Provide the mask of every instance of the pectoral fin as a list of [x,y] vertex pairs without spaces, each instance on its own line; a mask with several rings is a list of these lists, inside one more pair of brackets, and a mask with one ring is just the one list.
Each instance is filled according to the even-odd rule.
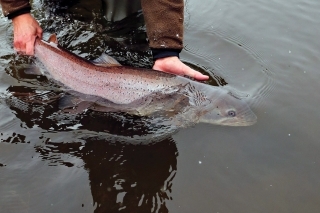
[[100,56],[100,57],[92,61],[91,62],[96,65],[99,66],[107,67],[114,66],[122,66],[117,60],[110,56],[104,53]]
[[63,112],[67,113],[76,114],[81,113],[86,110],[90,108],[94,103],[93,102],[85,101],[71,95],[66,95],[59,99],[59,107]]

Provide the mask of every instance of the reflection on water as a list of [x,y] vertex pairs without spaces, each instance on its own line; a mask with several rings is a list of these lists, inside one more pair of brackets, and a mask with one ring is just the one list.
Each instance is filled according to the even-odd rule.
[[116,212],[124,210],[126,212],[168,212],[166,205],[166,200],[172,199],[170,194],[173,179],[177,169],[177,148],[174,141],[170,138],[151,145],[140,146],[128,144],[110,143],[104,140],[93,138],[87,138],[85,143],[70,141],[72,143],[51,143],[49,142],[42,146],[35,147],[36,151],[40,153],[41,158],[50,161],[51,165],[58,164],[73,167],[72,163],[63,161],[59,159],[59,154],[70,154],[82,159],[84,163],[83,168],[89,172],[89,182],[96,212]]
[[[56,142],[49,142],[50,138],[39,137],[47,142],[40,145],[35,145],[34,148],[40,159],[47,161],[49,166],[61,166],[72,167],[77,166],[72,162],[67,162],[71,155],[83,161],[82,167],[88,172],[89,183],[93,200],[94,212],[168,212],[166,205],[166,201],[171,200],[172,184],[177,168],[177,156],[178,154],[176,145],[171,137],[157,143],[146,145],[139,145],[116,143],[111,142],[104,139],[94,138],[87,138],[81,142],[74,140],[62,143]],[[1,141],[7,143],[24,143],[24,139],[18,134]],[[5,164],[0,163],[0,167],[6,167]],[[65,160],[64,154],[70,156]],[[44,180],[38,180],[39,185]],[[61,192],[63,196],[67,192]],[[36,193],[32,196],[39,196]],[[55,134],[64,134],[62,132]],[[19,205],[18,201],[15,205]],[[13,195],[15,197],[20,195]],[[4,209],[8,210],[6,206]]]

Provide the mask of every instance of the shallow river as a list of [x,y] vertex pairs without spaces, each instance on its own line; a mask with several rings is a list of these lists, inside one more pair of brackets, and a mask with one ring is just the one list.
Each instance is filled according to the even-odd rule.
[[[84,112],[77,114],[64,114],[59,111],[58,101],[63,91],[46,77],[30,75],[24,72],[30,64],[34,64],[34,58],[16,55],[12,47],[12,25],[2,14],[0,21],[0,212],[8,213],[41,212],[63,213],[76,212],[146,212],[270,213],[320,213],[320,109],[320,40],[320,2],[315,0],[267,1],[251,1],[187,0],[185,13],[185,48],[181,55],[182,60],[211,76],[210,84],[224,86],[248,102],[259,119],[255,125],[247,127],[227,127],[202,124],[180,129],[176,133],[152,138],[162,134],[135,117],[109,113]],[[65,5],[55,5],[38,0],[33,2],[33,13],[43,27],[45,37],[56,32],[62,46],[87,59],[92,59],[98,56],[105,50],[124,64],[149,68],[152,63],[146,44],[143,21],[139,12],[120,22],[110,23],[103,20],[97,8],[99,4],[80,3],[69,8]]]

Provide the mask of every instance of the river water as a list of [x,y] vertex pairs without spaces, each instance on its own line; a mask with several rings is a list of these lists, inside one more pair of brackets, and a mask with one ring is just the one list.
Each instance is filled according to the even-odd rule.
[[[154,136],[159,134],[137,117],[104,113],[87,112],[76,114],[66,114],[59,111],[58,101],[63,91],[46,77],[30,75],[25,72],[28,66],[34,63],[34,58],[16,55],[12,48],[12,25],[2,14],[0,20],[0,204],[0,212],[61,212],[184,212],[245,213],[249,212],[270,213],[318,213],[320,209],[320,133],[319,129],[320,79],[320,41],[320,2],[315,0],[267,1],[251,1],[187,0],[185,15],[185,48],[180,56],[182,60],[211,76],[210,84],[224,86],[248,102],[259,119],[255,125],[247,127],[228,127],[200,124],[165,135],[153,140]],[[105,50],[124,64],[149,68],[152,63],[147,47],[141,11],[120,22],[112,23],[104,21],[99,14],[99,1],[95,4],[75,3],[71,5],[53,5],[39,0],[33,2],[33,13],[44,29],[45,37],[54,32],[58,35],[61,45],[79,55],[88,59],[96,58]]]

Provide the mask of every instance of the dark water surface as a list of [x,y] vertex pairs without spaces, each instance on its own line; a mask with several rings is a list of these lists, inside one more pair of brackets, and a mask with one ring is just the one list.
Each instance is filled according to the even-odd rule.
[[[62,113],[59,109],[59,99],[64,93],[58,86],[45,77],[26,74],[24,70],[34,62],[34,58],[16,55],[12,48],[12,27],[10,22],[1,15],[0,22],[0,212],[8,213],[39,212],[189,212],[249,213],[253,212],[266,213],[316,213],[320,212],[320,134],[319,127],[320,113],[318,109],[320,104],[320,40],[320,2],[315,0],[267,1],[217,1],[208,0],[200,1],[190,0],[186,2],[185,47],[181,59],[212,76],[210,84],[224,86],[248,102],[258,117],[258,123],[249,127],[226,127],[201,124],[180,130],[174,134],[163,134],[167,129],[155,129],[141,118],[118,114],[90,112],[75,114]],[[108,24],[99,14],[99,4],[87,4],[76,1],[70,5],[53,5],[49,2],[34,1],[34,13],[44,29],[46,38],[50,33],[56,32],[63,46],[77,54],[88,59],[96,58],[105,50],[124,64],[145,67],[151,67],[150,54],[147,50],[142,16],[139,12],[120,22]]]

